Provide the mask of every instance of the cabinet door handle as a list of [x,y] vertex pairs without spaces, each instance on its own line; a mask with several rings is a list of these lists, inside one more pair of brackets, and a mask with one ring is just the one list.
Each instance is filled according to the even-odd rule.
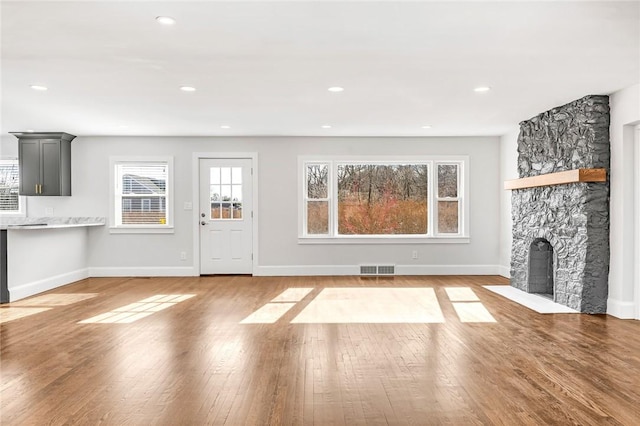
[[39,184],[39,193],[42,194],[42,184]]
[[35,193],[38,194],[38,184],[35,184]]

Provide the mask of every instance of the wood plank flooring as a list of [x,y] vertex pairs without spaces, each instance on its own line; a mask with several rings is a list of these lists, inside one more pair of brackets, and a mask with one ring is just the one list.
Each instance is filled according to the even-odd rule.
[[[39,313],[8,320],[0,325],[0,425],[493,425],[640,425],[640,321],[621,321],[612,317],[576,314],[538,314],[485,289],[481,285],[507,284],[504,278],[487,276],[407,277],[364,279],[356,277],[269,277],[223,276],[171,278],[91,278],[46,293],[51,296],[32,300]],[[341,288],[382,289],[423,288],[435,293],[444,321],[393,323],[371,322],[317,323],[310,319],[316,302],[316,312],[333,309],[332,298],[365,294],[357,291],[322,291]],[[123,307],[138,312],[157,310],[132,322],[79,323]],[[153,305],[157,295],[194,295],[170,306]],[[453,307],[466,301],[481,305],[495,322],[485,321],[486,314],[475,315],[471,306]],[[420,318],[422,307],[433,314],[433,302],[406,307]],[[255,316],[250,315],[269,303],[287,303],[287,307],[272,307]],[[30,298],[0,309],[30,308]],[[390,303],[402,303],[402,297],[387,297]],[[348,310],[350,305],[341,299],[336,306]],[[240,323],[248,317],[268,322]],[[379,302],[371,303],[371,309],[379,309]],[[385,291],[374,291],[370,294],[391,294]],[[396,306],[388,311],[399,316]],[[367,309],[360,299],[358,309]],[[467,323],[456,312],[464,312]],[[299,316],[305,323],[292,322]]]

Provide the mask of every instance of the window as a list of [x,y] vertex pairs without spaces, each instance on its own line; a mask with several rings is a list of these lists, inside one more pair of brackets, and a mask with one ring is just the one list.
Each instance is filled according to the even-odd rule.
[[303,178],[300,237],[311,240],[334,239],[352,240],[376,237],[388,239],[408,238],[443,239],[449,238],[461,240],[468,238],[464,174],[465,165],[468,161],[466,157],[424,157],[419,159],[367,160],[301,159]]
[[172,158],[164,158],[162,159],[112,159],[113,183],[113,198],[114,202],[113,211],[112,232],[146,232],[165,232],[172,229],[171,193],[172,165]]
[[437,164],[438,171],[437,172],[438,183],[437,198],[437,214],[438,220],[437,225],[437,229],[440,234],[458,234],[460,227],[460,207],[461,203],[459,195],[459,164],[453,163],[451,164]]
[[19,167],[17,159],[10,159],[6,160],[0,160],[0,216],[25,216],[24,206],[25,204],[24,197],[19,197]]
[[210,219],[217,220],[242,220],[242,167],[210,167],[210,198],[211,202],[210,215]]
[[328,234],[329,230],[329,214],[330,204],[328,182],[328,174],[329,166],[326,164],[315,164],[311,163],[306,165],[306,184],[305,199],[306,215],[307,219],[306,224],[306,233],[311,235],[315,234],[324,235]]

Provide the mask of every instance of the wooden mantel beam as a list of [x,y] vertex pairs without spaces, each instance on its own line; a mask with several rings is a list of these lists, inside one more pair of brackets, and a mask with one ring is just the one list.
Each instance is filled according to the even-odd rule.
[[509,190],[555,185],[582,182],[607,182],[606,169],[601,168],[595,169],[578,169],[535,176],[505,181],[504,184],[504,189]]

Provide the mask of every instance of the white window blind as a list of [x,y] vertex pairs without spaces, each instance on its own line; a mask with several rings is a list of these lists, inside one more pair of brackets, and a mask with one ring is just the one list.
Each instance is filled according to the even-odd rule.
[[168,162],[117,162],[115,166],[115,210],[116,226],[141,225],[168,226],[170,218],[167,209],[169,194],[169,166]]
[[19,177],[18,160],[0,160],[0,213],[19,213],[21,210],[21,202],[18,191],[19,191]]

